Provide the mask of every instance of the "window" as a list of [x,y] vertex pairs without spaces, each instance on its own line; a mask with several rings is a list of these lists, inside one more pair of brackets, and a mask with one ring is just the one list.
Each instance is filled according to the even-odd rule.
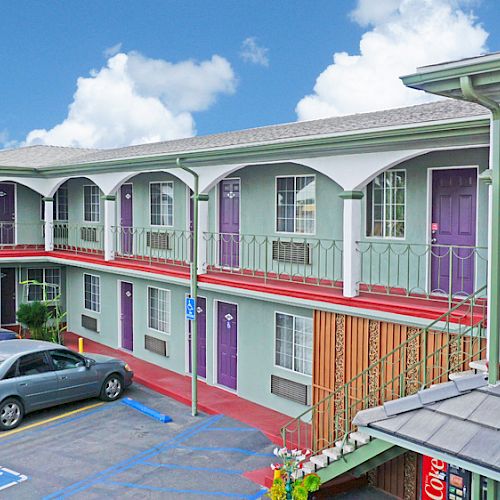
[[18,363],[17,361],[13,363],[4,376],[3,379],[7,379],[14,378],[17,376],[17,367]]
[[51,351],[50,355],[55,369],[56,371],[76,368],[85,366],[84,360],[79,356],[70,352],[58,350],[54,351]]
[[45,298],[44,296],[43,285],[36,285],[32,284],[28,285],[28,302],[47,300],[54,300],[59,295],[61,286],[61,272],[59,268],[32,268],[27,270],[27,279],[30,281],[35,281],[46,284],[45,289]]
[[276,201],[277,205],[276,210],[276,232],[282,232],[304,234],[313,234],[315,230],[316,202],[315,199],[315,176],[302,176],[276,177]]
[[[61,221],[63,222],[68,221],[68,189],[66,183],[65,185],[60,186],[53,198],[53,221]],[[45,204],[42,197],[40,198],[41,206],[41,210],[40,212],[41,216],[41,220],[45,220]]]
[[100,312],[100,277],[98,276],[88,274],[84,274],[84,305],[85,309],[97,312]]
[[89,222],[100,222],[100,191],[98,186],[92,185],[86,185],[83,187],[84,191],[84,221]]
[[280,313],[276,313],[276,344],[275,348],[276,360],[276,365],[301,373],[308,375],[312,375],[312,358],[313,332],[312,319],[308,318]]
[[148,324],[149,328],[165,333],[170,333],[170,291],[163,289],[148,287]]
[[173,182],[156,182],[154,183],[150,183],[150,224],[157,226],[173,226]]
[[405,238],[405,232],[406,181],[406,172],[402,170],[386,171],[377,177],[367,186],[367,236],[371,236],[389,238]]
[[19,359],[18,366],[19,375],[21,376],[32,375],[52,371],[51,367],[48,361],[44,352],[39,352],[30,354],[23,356]]

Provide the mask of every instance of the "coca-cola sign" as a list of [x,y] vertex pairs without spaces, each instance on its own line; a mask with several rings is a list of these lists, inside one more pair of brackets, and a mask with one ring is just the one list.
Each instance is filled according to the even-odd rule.
[[427,456],[422,456],[422,475],[421,496],[422,500],[445,500],[447,497],[447,463],[441,460]]

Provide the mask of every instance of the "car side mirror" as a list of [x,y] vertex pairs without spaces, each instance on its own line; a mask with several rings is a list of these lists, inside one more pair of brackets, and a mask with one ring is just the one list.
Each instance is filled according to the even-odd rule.
[[85,358],[85,367],[88,369],[92,366],[96,364],[96,361],[92,359],[88,358]]

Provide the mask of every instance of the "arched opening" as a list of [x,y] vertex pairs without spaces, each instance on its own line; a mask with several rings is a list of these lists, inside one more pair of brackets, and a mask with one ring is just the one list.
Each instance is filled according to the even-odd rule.
[[185,177],[178,172],[179,168],[171,170],[134,173],[122,177],[113,188],[116,195],[116,220],[112,230],[116,258],[137,260],[160,264],[166,264],[185,267],[189,265],[191,256],[192,228],[190,224],[191,217],[190,188],[185,182]]

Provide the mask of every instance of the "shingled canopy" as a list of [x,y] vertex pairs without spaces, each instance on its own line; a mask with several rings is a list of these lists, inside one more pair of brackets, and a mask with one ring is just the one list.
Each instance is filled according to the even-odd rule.
[[388,402],[381,406],[361,411],[356,416],[353,422],[361,431],[374,437],[415,452],[440,459],[494,480],[500,482],[500,386],[488,386],[484,375],[469,375],[420,391],[414,395]]

